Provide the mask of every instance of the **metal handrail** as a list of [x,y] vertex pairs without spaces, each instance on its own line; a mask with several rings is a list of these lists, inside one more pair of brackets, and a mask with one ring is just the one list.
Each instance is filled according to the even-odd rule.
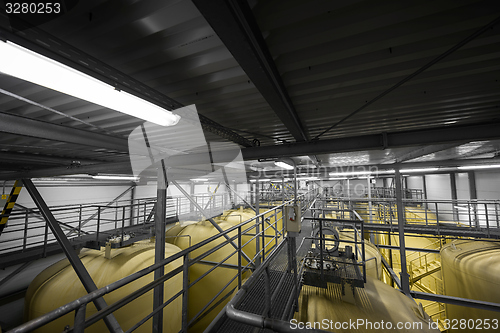
[[[12,329],[9,333],[19,333],[31,331],[48,323],[68,313],[74,311],[78,314],[78,309],[83,306],[102,296],[126,285],[152,272],[161,267],[173,262],[178,259],[183,258],[184,262],[183,266],[188,267],[196,262],[197,257],[194,261],[187,259],[190,253],[236,230],[238,231],[238,235],[233,237],[229,237],[230,240],[237,238],[241,238],[241,226],[259,218],[274,210],[281,209],[286,205],[291,203],[292,199],[275,207],[257,215],[243,222],[193,245],[186,249],[172,255],[159,262],[112,283],[106,286],[81,297],[74,301],[62,306],[39,317]],[[122,300],[115,303],[104,308],[85,321],[85,325],[90,325],[89,320],[95,322],[103,318],[109,313],[126,304],[182,271],[186,272],[186,268],[181,269],[179,268],[150,283],[131,294],[125,297],[127,301]],[[225,239],[222,246],[228,245],[229,241]],[[75,327],[82,324],[82,322],[75,323]],[[241,255],[241,244],[239,244],[239,252]],[[244,267],[240,267],[239,274]],[[301,195],[303,198],[307,193]],[[167,305],[164,302],[163,307]],[[210,303],[216,298],[215,296]],[[265,233],[264,229],[261,233]]]

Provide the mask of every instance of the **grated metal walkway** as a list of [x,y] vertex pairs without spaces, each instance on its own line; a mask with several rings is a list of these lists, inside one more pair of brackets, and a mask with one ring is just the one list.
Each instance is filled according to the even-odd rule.
[[[294,312],[287,308],[287,304],[292,292],[294,284],[294,277],[292,273],[288,272],[288,263],[287,248],[288,244],[284,244],[276,254],[268,262],[262,263],[268,265],[271,294],[275,291],[275,296],[271,300],[271,305],[270,318],[289,321],[293,316]],[[243,299],[235,309],[259,315],[265,315],[266,310],[265,279],[264,272],[258,278],[257,282],[248,290]],[[230,333],[239,332],[243,333],[274,332],[269,329],[265,329],[245,324],[230,319],[224,313],[211,328],[208,332],[225,332]],[[303,221],[301,234],[295,238],[297,251],[297,271],[300,269],[301,263],[311,246],[312,240],[304,238],[312,236],[312,224],[308,221]]]

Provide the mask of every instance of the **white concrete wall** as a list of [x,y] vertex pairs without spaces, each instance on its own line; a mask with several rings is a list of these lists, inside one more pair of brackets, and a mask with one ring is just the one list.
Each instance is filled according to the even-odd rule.
[[[100,202],[110,202],[128,188],[130,186],[56,186],[52,187],[40,186],[36,187],[49,207],[54,206],[95,203]],[[17,200],[17,203],[30,208],[36,207],[26,189],[23,188]],[[122,199],[130,199],[130,191]],[[6,192],[10,192],[10,188],[8,188]]]
[[477,192],[478,199],[489,200],[500,200],[500,171],[496,170],[491,170],[489,171],[475,171],[476,184]]

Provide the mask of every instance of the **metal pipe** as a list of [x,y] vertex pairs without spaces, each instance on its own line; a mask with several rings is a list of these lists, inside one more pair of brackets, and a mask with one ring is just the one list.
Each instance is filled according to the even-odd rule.
[[500,303],[496,303],[476,300],[469,299],[451,296],[443,295],[439,295],[421,292],[415,291],[411,291],[411,295],[415,298],[444,303],[475,308],[492,311],[500,312]]
[[182,310],[182,330],[183,332],[187,332],[188,328],[188,308],[189,296],[188,298],[189,292],[189,253],[188,253],[184,256],[183,269],[183,287]]
[[[405,247],[405,249],[409,251],[420,252],[436,253],[440,253],[440,250],[434,249],[415,248],[411,247]],[[380,244],[376,246],[379,248],[390,249],[392,249],[399,250],[399,246],[383,245]]]

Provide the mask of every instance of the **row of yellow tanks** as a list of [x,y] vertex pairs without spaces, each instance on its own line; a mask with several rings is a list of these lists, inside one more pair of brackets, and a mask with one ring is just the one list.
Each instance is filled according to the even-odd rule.
[[[495,303],[500,303],[500,249],[500,242],[484,239],[472,239],[464,237],[453,239],[448,239],[444,237],[425,237],[415,234],[405,234],[405,247],[439,250],[439,253],[434,253],[406,251],[407,270],[410,277],[411,290],[478,300]],[[457,329],[462,332],[474,332],[482,327],[485,319],[499,325],[490,325],[490,329],[496,327],[500,330],[500,312],[489,311],[468,307],[421,300],[417,300],[422,302],[424,310],[438,323],[440,330],[450,332]],[[407,206],[404,211],[406,223],[415,224],[436,224],[438,220],[433,212],[421,206]],[[395,207],[388,212],[388,206],[373,206],[372,211],[372,223],[397,223],[397,215]],[[396,230],[393,234],[382,233],[374,234],[372,238],[376,244],[399,246],[399,235]],[[380,249],[381,253],[391,264],[398,277],[401,269],[400,254],[397,250]],[[369,220],[369,209],[368,204],[358,205],[357,210],[365,219]],[[440,225],[452,225],[467,228],[469,227],[454,221],[445,221],[439,220]],[[381,279],[387,284],[391,284],[391,277],[385,271]]]
[[[82,284],[66,258],[47,268],[32,281],[25,296],[25,320],[30,320],[70,302],[86,294]],[[79,256],[96,285],[100,288],[153,264],[155,248],[154,239],[137,242],[129,246],[112,250],[107,256],[105,249],[98,250],[84,249]],[[191,320],[237,273],[236,269],[224,267],[217,267],[189,289],[188,315]],[[166,231],[165,258],[217,234],[217,230],[208,220],[198,222],[188,221],[175,225]],[[114,315],[124,331],[130,328],[152,311],[153,292],[149,291],[115,312]],[[164,332],[177,332],[181,330],[182,301],[179,297],[164,308]],[[222,229],[226,230],[255,216],[255,212],[250,209],[228,210],[214,220]],[[111,304],[154,280],[152,273],[104,296],[106,303]],[[225,263],[234,265],[238,264],[237,254],[229,256],[235,250],[232,246],[226,245],[203,259],[207,262],[219,262],[230,256]],[[202,332],[232,297],[228,297],[190,327],[189,332]],[[74,325],[72,312],[40,328],[35,332],[62,332],[65,327]],[[265,219],[266,235],[273,236],[282,228],[281,212],[264,214]],[[182,290],[182,272],[164,283],[164,300],[168,300]],[[250,234],[255,234],[255,228],[242,237],[243,251],[249,258],[254,258],[257,251],[256,242]],[[189,270],[189,282],[194,282],[213,266],[201,263],[194,263]],[[222,236],[218,239],[192,252],[189,258],[194,258],[225,241]],[[208,308],[215,304],[236,287],[239,279],[234,279],[226,289]],[[84,330],[88,332],[107,332],[106,328],[102,320]],[[165,266],[165,274],[184,264],[181,258]],[[151,332],[152,319],[138,328],[136,332]],[[93,304],[88,304],[86,312],[87,317],[98,311]],[[248,223],[242,226],[242,231],[251,227],[252,223]],[[243,273],[243,279],[249,276],[250,270]],[[236,235],[235,231],[228,234],[231,238]],[[273,244],[267,244],[266,251],[270,249]]]
[[[391,332],[438,332],[438,328],[427,314],[432,315],[432,320],[458,319],[490,319],[499,318],[499,313],[456,306],[447,306],[446,311],[442,304],[424,301],[419,305],[391,287],[390,276],[384,272],[381,263],[381,254],[392,263],[397,274],[400,270],[399,251],[382,249],[381,253],[373,244],[365,239],[367,282],[364,289],[357,288],[352,299],[344,297],[340,285],[329,284],[327,290],[304,285],[299,300],[299,310],[293,319],[320,328],[336,332],[361,332],[380,331],[381,321],[408,324],[402,328],[392,327]],[[408,252],[407,259],[412,289],[494,302],[500,302],[500,293],[497,276],[500,270],[500,247],[497,243],[460,240],[444,245],[442,241],[408,234],[404,239],[408,247],[442,249],[441,254]],[[84,295],[85,291],[67,260],[63,260],[48,268],[35,278],[26,294],[25,319],[30,320]],[[148,266],[154,263],[154,241],[140,241],[128,247],[111,250],[111,256],[106,257],[105,251],[83,250],[79,256],[99,288],[110,283]],[[190,288],[188,314],[191,319],[237,274],[234,268],[218,267]],[[187,221],[170,228],[166,235],[166,257],[218,233],[209,221],[194,222]],[[122,328],[127,329],[152,311],[152,292],[150,291],[114,313]],[[164,332],[178,332],[181,327],[181,300],[179,297],[164,309]],[[227,210],[223,215],[215,219],[220,227],[225,230],[255,216],[255,212],[249,209]],[[154,275],[150,274],[104,297],[108,304],[115,302],[131,292],[152,281]],[[202,332],[229,300],[232,294],[190,328],[189,332]],[[38,332],[57,332],[73,324],[73,314],[68,314],[38,330]],[[434,218],[432,213],[417,207],[406,207],[406,216],[417,223]],[[182,273],[165,282],[165,300],[182,290]],[[234,250],[229,244],[204,258],[207,262],[219,262],[229,256]],[[196,263],[189,269],[189,281],[193,282],[210,269],[211,265]],[[251,259],[257,254],[256,244],[251,235],[242,237],[243,250]],[[373,238],[376,244],[398,245],[398,234],[376,234]],[[275,229],[268,226],[274,224],[276,218],[278,231],[282,226],[280,213],[268,213],[266,217],[267,235],[275,235]],[[191,253],[192,259],[224,241],[222,237]],[[379,208],[373,207],[372,222],[385,223]],[[226,294],[237,287],[236,278],[212,304],[217,304]],[[102,321],[91,326],[86,332],[103,332],[107,329]],[[183,264],[179,259],[165,267],[166,272],[173,270]],[[352,240],[352,233],[340,232],[340,239]],[[151,320],[136,331],[151,331]],[[233,255],[225,263],[237,265],[237,256]],[[87,317],[97,310],[90,303],[87,309]],[[247,278],[251,271],[245,271],[243,279]],[[242,231],[254,224],[247,223]],[[363,207],[358,207],[358,211],[363,213]]]

